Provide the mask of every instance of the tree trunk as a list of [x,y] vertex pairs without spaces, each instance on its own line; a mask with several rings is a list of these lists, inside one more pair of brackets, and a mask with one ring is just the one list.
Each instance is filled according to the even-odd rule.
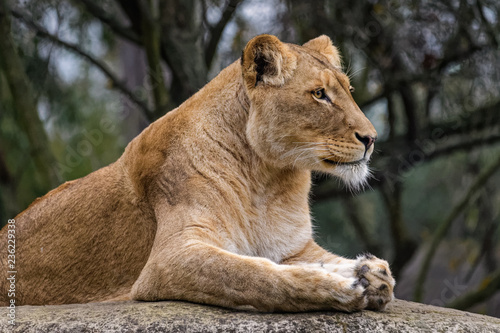
[[2,68],[12,95],[13,105],[16,115],[15,119],[20,127],[26,135],[30,144],[30,154],[34,162],[43,187],[48,190],[58,185],[62,179],[58,173],[56,167],[56,161],[50,149],[49,141],[44,129],[43,124],[38,115],[32,88],[24,70],[24,67],[20,58],[17,53],[17,48],[12,38],[11,31],[11,23],[9,10],[5,0],[0,0],[0,45],[0,65]]

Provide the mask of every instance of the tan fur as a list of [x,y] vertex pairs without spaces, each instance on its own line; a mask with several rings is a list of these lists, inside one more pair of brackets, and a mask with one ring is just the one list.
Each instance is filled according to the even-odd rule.
[[[349,80],[340,69],[340,56],[328,37],[322,36],[302,46],[282,43],[275,36],[263,35],[250,40],[240,61],[233,63],[196,94],[179,107],[152,124],[130,143],[118,161],[83,178],[64,184],[37,201],[16,217],[16,265],[17,269],[16,304],[55,304],[132,299],[149,301],[175,299],[230,307],[249,306],[265,311],[284,311],[381,309],[392,299],[394,283],[387,263],[372,256],[363,256],[350,260],[328,253],[313,242],[308,200],[311,169],[337,175],[353,187],[362,184],[368,173],[366,163],[372,152],[376,131],[356,105],[349,91]],[[6,262],[7,232],[5,227],[0,234],[0,302],[7,305]],[[330,100],[314,98],[313,91],[323,88]],[[371,137],[368,150],[360,139]]]

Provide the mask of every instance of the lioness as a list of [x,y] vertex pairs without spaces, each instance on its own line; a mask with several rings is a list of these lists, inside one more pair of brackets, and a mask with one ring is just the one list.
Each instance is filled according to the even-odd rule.
[[[117,161],[80,179],[67,182],[36,201],[15,218],[16,242],[16,304],[60,304],[133,299],[145,301],[182,300],[228,307],[251,307],[263,311],[286,311],[383,309],[393,298],[394,281],[387,262],[370,255],[361,255],[354,261],[332,254],[318,246],[313,239],[308,200],[311,182],[311,169],[339,176],[351,187],[361,186],[368,174],[367,163],[373,150],[376,131],[354,102],[348,77],[342,72],[339,54],[328,37],[321,36],[301,46],[284,43],[272,35],[259,35],[248,42],[240,61],[233,63],[190,99],[152,124],[131,142]],[[0,300],[5,306],[8,302],[7,227],[1,231]]]

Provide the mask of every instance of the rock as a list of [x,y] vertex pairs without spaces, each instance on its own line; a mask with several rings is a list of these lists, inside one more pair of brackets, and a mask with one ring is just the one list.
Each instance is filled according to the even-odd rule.
[[293,314],[246,312],[182,302],[126,302],[47,306],[23,306],[15,308],[16,324],[12,327],[7,320],[8,308],[4,307],[0,309],[0,332],[35,332],[39,333],[78,332],[229,332],[403,332],[500,332],[500,319],[466,312],[414,303],[400,300],[396,300],[383,312],[364,311],[351,314],[336,312],[291,313]]

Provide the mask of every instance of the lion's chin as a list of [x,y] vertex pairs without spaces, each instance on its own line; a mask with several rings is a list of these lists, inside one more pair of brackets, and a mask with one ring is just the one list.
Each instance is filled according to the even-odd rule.
[[346,185],[350,189],[355,191],[359,191],[363,189],[367,185],[367,181],[370,173],[367,163],[363,162],[364,163],[349,164],[337,165],[334,170],[331,171],[332,174],[340,178]]

